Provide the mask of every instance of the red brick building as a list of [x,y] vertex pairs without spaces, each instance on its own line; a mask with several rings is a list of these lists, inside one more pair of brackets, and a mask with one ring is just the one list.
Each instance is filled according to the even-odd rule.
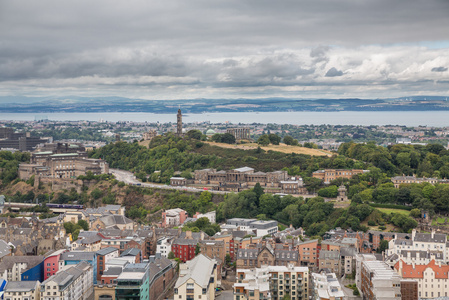
[[195,250],[197,246],[198,242],[198,240],[194,239],[188,239],[178,238],[173,241],[172,247],[172,251],[177,258],[181,259],[181,261],[185,262],[190,260],[194,258],[195,256]]

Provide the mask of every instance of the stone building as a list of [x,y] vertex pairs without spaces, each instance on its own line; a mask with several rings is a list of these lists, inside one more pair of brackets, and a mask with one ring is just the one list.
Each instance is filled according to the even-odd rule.
[[325,170],[320,170],[313,172],[312,176],[315,178],[321,179],[326,184],[327,184],[334,180],[338,178],[344,178],[351,179],[353,175],[361,174],[366,172],[370,172],[368,170],[354,169],[351,170],[347,169],[323,169]]
[[302,180],[291,180],[286,171],[262,172],[254,172],[254,169],[249,167],[244,167],[225,171],[218,171],[215,169],[209,169],[195,170],[194,175],[194,183],[197,185],[201,185],[208,186],[215,190],[226,191],[231,191],[238,192],[243,190],[253,188],[258,183],[263,187],[266,193],[282,193],[295,194],[302,193],[305,191]]
[[300,262],[298,253],[296,250],[274,249],[268,244],[264,246],[258,244],[255,248],[249,249],[238,249],[237,254],[237,258],[236,262],[237,268],[248,268],[261,267],[262,265],[279,266],[286,266],[290,264],[298,267]]
[[231,128],[227,129],[226,133],[230,133],[231,134],[235,137],[236,141],[243,140],[250,140],[250,128]]
[[38,151],[31,154],[31,164],[19,164],[19,177],[24,180],[28,180],[32,176],[55,178],[75,178],[81,175],[85,175],[89,172],[96,175],[109,173],[109,166],[106,161],[99,159],[91,159],[87,158],[87,153],[82,145],[74,144],[67,144],[58,143],[55,147],[45,146],[51,150],[49,151]]
[[155,130],[150,130],[148,131],[143,133],[143,138],[144,140],[148,140],[150,141],[157,136],[157,131]]

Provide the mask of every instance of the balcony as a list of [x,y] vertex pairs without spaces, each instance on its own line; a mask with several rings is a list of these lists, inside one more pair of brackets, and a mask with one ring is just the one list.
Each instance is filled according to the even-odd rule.
[[186,289],[186,293],[189,294],[194,294],[194,289]]

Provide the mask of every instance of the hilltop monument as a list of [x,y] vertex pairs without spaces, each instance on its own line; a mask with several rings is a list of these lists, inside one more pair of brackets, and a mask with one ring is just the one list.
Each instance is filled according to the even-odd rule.
[[179,136],[182,136],[182,116],[181,109],[178,109],[177,118],[177,130],[176,134]]

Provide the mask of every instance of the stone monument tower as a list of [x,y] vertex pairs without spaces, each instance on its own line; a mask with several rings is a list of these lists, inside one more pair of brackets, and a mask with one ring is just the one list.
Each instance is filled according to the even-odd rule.
[[339,201],[343,202],[348,200],[348,198],[346,194],[347,191],[345,186],[342,184],[338,189],[338,201]]
[[178,109],[177,118],[177,132],[176,132],[178,136],[182,136],[182,116],[181,109]]

